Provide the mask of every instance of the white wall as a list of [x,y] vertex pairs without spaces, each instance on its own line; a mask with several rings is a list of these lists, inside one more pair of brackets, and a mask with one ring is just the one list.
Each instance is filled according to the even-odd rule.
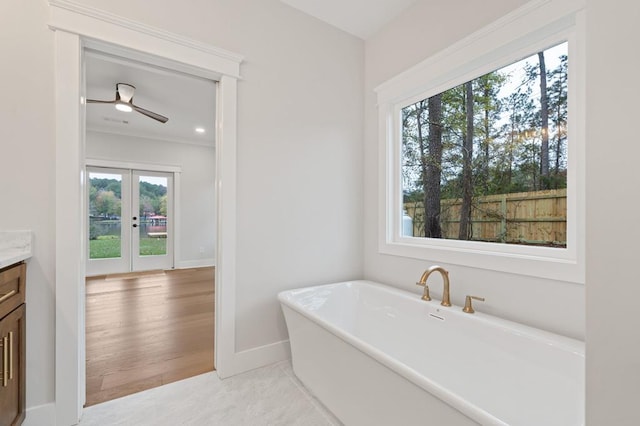
[[[495,0],[480,2],[470,2],[463,0],[440,1],[435,11],[431,1],[421,0],[406,11],[375,36],[367,41],[365,47],[365,212],[365,277],[407,289],[416,293],[420,291],[414,284],[428,265],[442,263],[438,259],[418,260],[378,254],[378,194],[377,190],[378,174],[378,128],[376,102],[373,90],[376,86],[436,53],[525,3],[525,1]],[[471,294],[485,297],[486,301],[478,304],[477,309],[481,311],[580,339],[584,338],[584,285],[446,264],[446,268],[450,270],[452,303],[462,305],[466,294]],[[441,297],[442,286],[436,282],[430,288],[437,299]]]
[[[458,0],[438,3],[436,10],[423,0],[366,44],[366,77],[362,82],[362,43],[272,0],[191,0],[188,7],[164,0],[152,9],[143,1],[84,1],[150,24],[238,52],[247,58],[239,88],[238,301],[238,345],[246,349],[287,336],[274,297],[280,289],[362,275],[361,253],[364,248],[365,276],[409,289],[428,263],[376,254],[377,139],[373,87],[521,4],[505,0],[486,1],[470,10],[475,3]],[[636,196],[636,163],[640,150],[635,128],[634,78],[639,65],[636,53],[640,7],[632,2],[587,0],[588,23],[587,248],[587,424],[635,425],[640,353],[635,303],[640,297],[635,256],[640,229],[634,225],[640,202]],[[0,78],[5,102],[0,103],[0,199],[5,200],[0,213],[0,228],[35,230],[35,254],[29,262],[28,311],[27,405],[31,407],[53,401],[54,307],[54,179],[53,42],[47,26],[48,13],[46,1],[3,0],[0,4]],[[584,337],[584,290],[578,285],[451,266],[453,301],[459,304],[467,291],[488,297],[484,310],[577,337]],[[363,172],[361,134],[362,87],[365,83],[365,139]],[[421,24],[422,19],[434,16],[429,26]],[[364,236],[359,224],[364,216]]]
[[635,87],[640,67],[638,52],[640,9],[638,2],[588,0],[587,74],[588,82],[587,123],[587,299],[586,357],[587,365],[587,425],[638,425],[637,405],[640,400],[640,339],[638,311],[640,292],[638,265],[638,242],[640,238],[640,228],[637,223],[640,210],[638,163],[640,156],[640,139],[638,135],[638,91]]
[[181,167],[180,180],[180,200],[176,199],[176,205],[180,205],[180,235],[176,242],[179,246],[179,256],[175,264],[175,268],[213,265],[215,256],[215,151],[213,147],[119,135],[97,132],[87,132],[86,145],[87,158],[127,162],[168,165]]
[[0,69],[0,83],[5,102],[0,103],[0,198],[0,226],[3,230],[30,229],[34,231],[34,256],[28,261],[27,278],[27,406],[44,404],[53,400],[54,384],[54,360],[55,224],[55,192],[54,95],[53,38],[46,25],[48,9],[45,1],[26,2],[19,0],[3,0],[0,4],[0,55],[2,62]]
[[188,4],[165,1],[158,7],[150,8],[145,0],[119,0],[113,1],[87,0],[82,2],[118,14],[126,9],[128,18],[200,40],[245,56],[245,61],[241,67],[242,79],[238,86],[238,144],[236,350],[246,350],[287,339],[286,327],[276,297],[278,291],[306,285],[358,277],[362,275],[361,240],[362,192],[362,108],[363,42],[275,0],[190,0]]
[[[237,349],[250,349],[288,338],[276,296],[279,291],[304,285],[361,277],[362,273],[362,114],[363,42],[274,0],[192,0],[187,2],[157,1],[152,8],[145,0],[85,0],[82,4],[103,8],[126,17],[242,54],[246,58],[238,88],[237,289]],[[27,404],[29,408],[54,401],[54,290],[59,283],[54,283],[55,212],[54,69],[53,33],[47,28],[48,8],[46,0],[3,0],[0,4],[0,72],[4,101],[0,106],[0,182],[0,199],[8,201],[0,210],[0,226],[4,229],[33,229],[35,233],[35,254],[29,263],[28,301]]]
[[[585,286],[451,266],[453,300],[459,305],[465,293],[471,292],[486,296],[488,300],[477,309],[586,340],[586,419],[588,425],[637,425],[638,421],[636,406],[640,396],[640,340],[638,336],[637,302],[640,298],[637,262],[637,243],[640,239],[640,228],[635,226],[640,208],[640,199],[637,195],[637,164],[640,153],[636,126],[637,104],[634,86],[640,64],[636,50],[639,37],[640,6],[636,2],[587,0],[587,91],[586,174],[587,178],[586,281]],[[455,26],[450,18],[431,21],[429,26],[421,24],[434,13],[427,1],[421,1],[366,43],[365,117],[365,212],[376,212],[377,151],[373,87],[463,37],[475,29],[506,13],[518,4],[506,1],[485,2],[473,9],[470,2],[459,0],[438,4],[438,16],[455,16]],[[377,255],[377,217],[369,213],[365,225],[365,276],[409,289],[419,274],[429,262]]]

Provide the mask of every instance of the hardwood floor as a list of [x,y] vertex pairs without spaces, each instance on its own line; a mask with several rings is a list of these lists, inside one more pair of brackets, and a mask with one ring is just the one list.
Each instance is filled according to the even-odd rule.
[[87,384],[86,406],[92,405],[179,380],[213,370],[214,326],[214,268],[196,268],[186,270],[152,271],[143,273],[100,276],[87,278],[86,283],[86,370]]

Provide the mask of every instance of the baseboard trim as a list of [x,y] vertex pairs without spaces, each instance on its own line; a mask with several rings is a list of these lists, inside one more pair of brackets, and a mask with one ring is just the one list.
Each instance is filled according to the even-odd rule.
[[203,259],[184,261],[178,262],[175,269],[183,269],[203,267],[208,267],[215,266],[215,258],[206,258],[208,259]]
[[[277,342],[234,353],[231,364],[232,368],[228,370],[228,374],[223,378],[229,377],[262,367],[286,360],[291,358],[289,339]],[[23,426],[55,426],[56,420],[56,412],[55,403],[45,404],[28,408]]]
[[56,420],[56,414],[55,403],[49,403],[33,407],[27,408],[24,422],[22,426],[55,426]]
[[234,353],[231,359],[231,368],[225,370],[225,375],[223,376],[218,373],[222,379],[229,377],[262,367],[286,360],[291,358],[289,339],[277,342]]

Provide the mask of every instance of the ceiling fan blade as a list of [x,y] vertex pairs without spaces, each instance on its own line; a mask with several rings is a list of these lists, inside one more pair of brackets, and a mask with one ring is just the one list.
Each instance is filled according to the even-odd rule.
[[117,100],[105,101],[107,100],[99,100],[87,99],[86,102],[89,103],[98,103],[109,104],[113,104],[117,102]]
[[134,110],[140,113],[156,120],[162,123],[166,123],[168,120],[168,118],[159,114],[156,113],[137,106],[133,104],[130,104]]
[[135,92],[135,86],[124,83],[116,83],[116,99],[111,101],[87,99],[87,103],[115,104],[117,109],[129,112],[128,106],[139,113],[163,123],[167,122],[169,118],[137,106],[132,103],[132,99]]

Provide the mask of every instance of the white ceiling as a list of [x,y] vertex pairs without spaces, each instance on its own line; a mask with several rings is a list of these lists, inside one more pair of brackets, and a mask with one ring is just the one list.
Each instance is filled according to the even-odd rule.
[[280,0],[283,2],[306,13],[330,24],[362,39],[366,39],[374,34],[390,21],[418,0],[299,0]]
[[[168,122],[164,124],[135,112],[122,112],[115,109],[114,105],[104,104],[86,104],[86,130],[142,137],[170,141],[214,146],[215,126],[215,85],[212,81],[159,67],[93,51],[87,51],[86,58],[87,99],[114,100],[116,83],[127,83],[136,87],[133,103],[141,107],[168,117]],[[388,22],[418,0],[280,0],[291,6],[363,39],[370,37]],[[206,128],[205,134],[195,133],[196,126]]]
[[[168,122],[164,124],[136,112],[123,112],[116,110],[114,105],[90,103],[86,105],[86,118],[87,130],[134,136],[184,143],[214,146],[215,124],[215,82],[205,79],[92,51],[86,53],[86,82],[88,99],[107,100],[115,99],[116,83],[127,83],[136,87],[133,102],[137,106],[157,113],[169,118]],[[205,127],[205,134],[200,134],[195,132],[196,127]]]

